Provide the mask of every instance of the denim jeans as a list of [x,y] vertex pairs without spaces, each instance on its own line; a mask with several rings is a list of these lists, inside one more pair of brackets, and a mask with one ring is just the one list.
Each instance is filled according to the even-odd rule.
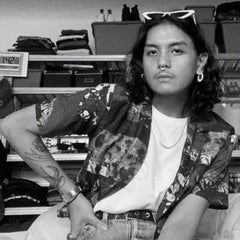
[[108,226],[108,230],[106,231],[100,230],[90,225],[87,225],[83,227],[79,237],[78,240],[153,240],[154,238],[154,234],[156,227],[154,223],[136,219],[126,220],[120,220],[116,219],[118,220],[110,220],[106,221],[106,222]]
[[[108,226],[108,231],[101,230],[91,225],[86,225],[82,228],[77,240],[153,240],[156,227],[155,223],[153,222],[136,219],[130,219],[126,220],[120,219],[110,220],[106,220],[105,214],[102,219]],[[27,233],[26,240],[66,240],[67,235],[70,231],[70,222],[68,218],[58,218],[56,212],[60,205],[55,206],[37,218],[30,228]]]
[[[204,215],[201,221],[196,238],[198,239],[221,240],[240,240],[240,193],[236,194],[230,194],[229,199],[229,209],[223,210],[208,209]],[[154,223],[135,219],[130,220],[108,220],[108,231],[102,231],[90,225],[87,225],[83,227],[78,240],[82,240],[86,239],[91,240],[109,240],[107,239],[116,240],[152,240],[153,238],[156,227]],[[56,205],[49,210],[38,217],[27,232],[26,240],[66,240],[66,236],[70,231],[70,222],[68,218],[57,218],[57,211],[60,207],[60,205]],[[107,221],[104,217],[102,221]]]

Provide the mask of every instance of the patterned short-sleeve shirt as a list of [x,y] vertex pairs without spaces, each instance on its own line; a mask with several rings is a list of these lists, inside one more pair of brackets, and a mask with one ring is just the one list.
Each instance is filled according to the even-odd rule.
[[[90,139],[88,155],[77,177],[77,182],[82,188],[86,196],[91,202],[93,206],[101,199],[112,194],[127,185],[140,169],[146,155],[149,141],[151,124],[151,103],[145,102],[138,104],[130,102],[127,91],[124,86],[109,84],[101,84],[95,88],[91,88],[69,95],[62,96],[36,105],[36,116],[40,133],[44,136],[51,136],[69,133],[88,134]],[[191,193],[196,194],[207,199],[210,203],[210,207],[226,209],[228,205],[228,168],[235,140],[233,128],[215,113],[210,112],[206,121],[199,122],[190,118],[188,123],[187,136],[181,159],[181,163],[173,183],[167,190],[163,199],[159,206],[157,214],[157,221],[160,226],[182,198]]]

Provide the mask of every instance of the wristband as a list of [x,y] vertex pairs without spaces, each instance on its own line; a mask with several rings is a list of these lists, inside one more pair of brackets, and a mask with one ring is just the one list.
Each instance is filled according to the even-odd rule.
[[71,190],[67,195],[62,195],[62,197],[65,202],[65,203],[61,208],[57,210],[57,216],[61,218],[64,218],[69,217],[68,207],[77,197],[81,192],[82,194],[82,192],[79,188],[75,187],[77,188]]
[[76,188],[71,190],[66,194],[68,195],[64,195],[63,193],[62,197],[65,202],[65,206],[66,204],[67,206],[74,201],[79,194],[83,192],[77,187]]

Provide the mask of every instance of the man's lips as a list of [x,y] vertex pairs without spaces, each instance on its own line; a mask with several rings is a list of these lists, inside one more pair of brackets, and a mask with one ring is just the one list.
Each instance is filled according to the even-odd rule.
[[154,76],[158,79],[174,78],[173,77],[173,75],[172,74],[164,73],[159,73]]

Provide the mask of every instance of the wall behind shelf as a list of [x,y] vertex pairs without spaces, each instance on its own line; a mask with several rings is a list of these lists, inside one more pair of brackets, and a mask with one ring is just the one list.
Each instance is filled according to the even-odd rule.
[[131,7],[138,3],[140,13],[145,11],[164,10],[183,8],[188,5],[217,5],[224,2],[232,2],[232,0],[180,0],[146,0],[94,0],[0,0],[0,51],[5,51],[11,47],[19,35],[49,37],[55,43],[62,29],[86,29],[89,31],[90,43],[90,47],[94,50],[94,42],[91,27],[91,23],[96,20],[97,13],[100,8],[104,8],[106,12],[108,8],[112,9],[114,17],[118,22],[121,18],[122,5],[126,3],[130,7]]

